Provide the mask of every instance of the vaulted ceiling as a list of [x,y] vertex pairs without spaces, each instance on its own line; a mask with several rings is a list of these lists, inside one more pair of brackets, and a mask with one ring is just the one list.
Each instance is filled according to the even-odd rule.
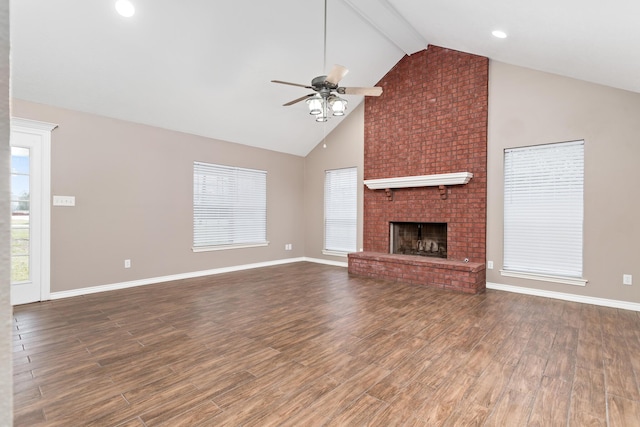
[[[640,93],[640,2],[629,0],[542,0],[525,2],[509,0],[328,0],[326,51],[326,67],[324,55],[324,0],[256,0],[210,1],[133,0],[137,13],[129,19],[116,14],[113,0],[11,0],[12,97],[303,156],[345,118],[331,118],[326,124],[316,123],[303,102],[285,108],[282,104],[310,92],[306,89],[269,83],[273,78],[307,85],[316,76],[325,74],[336,63],[350,68],[341,86],[373,86],[405,55],[419,51],[431,44],[485,56],[495,60],[585,80]],[[363,100],[362,96],[347,96],[350,112]],[[509,34],[506,39],[495,38],[490,33],[497,28]]]

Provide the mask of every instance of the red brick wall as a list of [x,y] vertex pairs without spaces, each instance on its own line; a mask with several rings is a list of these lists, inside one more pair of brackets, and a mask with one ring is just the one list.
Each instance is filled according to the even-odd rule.
[[364,190],[364,251],[388,253],[389,249],[389,221],[431,222],[448,222],[448,259],[457,260],[468,258],[472,262],[485,263],[486,212],[487,105],[488,101],[488,58],[432,46],[426,50],[403,58],[378,84],[384,88],[383,96],[365,98],[365,116],[364,179],[370,179],[461,172],[471,172],[474,176],[468,184],[448,187],[446,200],[441,199],[438,187],[430,187],[394,190],[393,200],[388,200],[383,190]]

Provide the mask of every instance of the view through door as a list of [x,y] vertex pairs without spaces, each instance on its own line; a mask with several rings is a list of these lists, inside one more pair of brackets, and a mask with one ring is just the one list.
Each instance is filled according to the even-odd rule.
[[56,125],[22,119],[12,119],[11,124],[11,273],[11,301],[13,305],[41,301],[49,299],[50,291],[49,277],[50,233],[50,134]]

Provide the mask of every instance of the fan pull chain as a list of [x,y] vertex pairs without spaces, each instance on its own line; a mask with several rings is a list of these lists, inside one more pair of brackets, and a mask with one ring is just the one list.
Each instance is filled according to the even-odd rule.
[[326,139],[326,122],[327,121],[323,122],[323,148],[325,149],[327,148]]

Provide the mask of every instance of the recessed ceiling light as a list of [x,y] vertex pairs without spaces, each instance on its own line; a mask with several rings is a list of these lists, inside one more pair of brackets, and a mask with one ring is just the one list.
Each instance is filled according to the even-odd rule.
[[503,31],[499,30],[494,30],[493,32],[492,30],[492,35],[497,38],[501,38],[502,39],[507,38],[507,34]]
[[133,16],[135,12],[135,8],[133,4],[128,0],[118,0],[115,4],[115,8],[119,14],[123,16],[124,17],[129,17]]

